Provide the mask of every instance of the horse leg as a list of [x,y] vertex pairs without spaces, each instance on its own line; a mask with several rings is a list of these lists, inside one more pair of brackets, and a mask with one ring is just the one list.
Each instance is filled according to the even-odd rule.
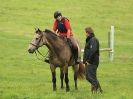
[[69,92],[70,90],[69,85],[68,72],[68,67],[66,65],[64,69],[65,77],[66,88],[66,92]]
[[63,68],[60,68],[60,73],[61,85],[61,89],[63,89],[63,79],[64,77]]
[[79,69],[78,65],[75,65],[73,66],[74,70],[74,75],[75,87],[76,91],[78,89],[77,86],[77,82],[78,70]]
[[55,70],[56,68],[52,65],[50,65],[50,68],[52,73],[52,77],[53,87],[53,91],[56,91],[56,74]]

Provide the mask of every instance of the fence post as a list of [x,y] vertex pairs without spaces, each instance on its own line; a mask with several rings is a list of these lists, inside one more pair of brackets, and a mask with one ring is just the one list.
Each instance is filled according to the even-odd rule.
[[114,31],[114,26],[111,26],[111,28],[109,34],[109,35],[108,39],[109,38],[108,40],[109,48],[113,50],[109,51],[109,57],[110,61],[113,61],[114,55],[114,35],[115,29]]

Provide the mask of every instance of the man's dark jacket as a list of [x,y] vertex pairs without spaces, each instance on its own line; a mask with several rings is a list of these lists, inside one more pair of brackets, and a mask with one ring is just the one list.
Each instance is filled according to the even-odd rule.
[[100,64],[99,63],[99,42],[97,38],[95,37],[94,33],[92,33],[86,38],[86,42],[84,50],[83,60],[84,64],[86,61],[91,64],[96,65]]

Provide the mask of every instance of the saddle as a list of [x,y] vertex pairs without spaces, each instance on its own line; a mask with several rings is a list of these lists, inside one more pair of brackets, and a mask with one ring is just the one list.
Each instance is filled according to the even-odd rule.
[[60,38],[64,40],[69,46],[71,50],[72,54],[71,58],[74,57],[75,63],[78,64],[79,64],[78,49],[79,48],[75,48],[71,40],[71,39],[64,37],[60,36]]

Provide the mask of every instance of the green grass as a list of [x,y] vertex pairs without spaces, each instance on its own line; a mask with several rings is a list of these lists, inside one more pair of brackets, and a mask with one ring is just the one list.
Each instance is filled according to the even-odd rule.
[[[133,19],[132,21],[133,15],[133,5],[132,7],[133,1],[131,0],[114,0],[116,1],[108,0],[81,0],[44,0],[0,0],[0,63],[0,99],[133,99],[132,91],[133,87],[133,40]],[[52,91],[51,73],[49,67],[49,65],[36,59],[36,56],[28,54],[27,49],[28,45],[32,38],[34,32],[34,28],[39,28],[43,30],[46,28],[52,29],[53,21],[53,13],[57,10],[62,11],[63,15],[69,18],[74,32],[76,37],[80,40],[82,49],[84,47],[85,37],[84,28],[89,25],[93,27],[95,31],[97,37],[100,41],[101,48],[103,47],[107,47],[107,33],[109,32],[111,24],[115,26],[115,56],[113,62],[109,62],[108,57],[106,52],[101,53],[100,59],[100,63],[98,71],[98,78],[105,93],[101,94],[91,94],[90,89],[90,84],[85,80],[78,80],[78,86],[79,90],[75,90],[74,88],[73,73],[71,68],[69,68],[69,72],[70,86],[71,90],[67,93],[63,90],[60,89],[59,69],[57,69],[57,91],[55,92]],[[46,48],[45,46],[43,50],[42,48],[43,53],[46,53]]]

